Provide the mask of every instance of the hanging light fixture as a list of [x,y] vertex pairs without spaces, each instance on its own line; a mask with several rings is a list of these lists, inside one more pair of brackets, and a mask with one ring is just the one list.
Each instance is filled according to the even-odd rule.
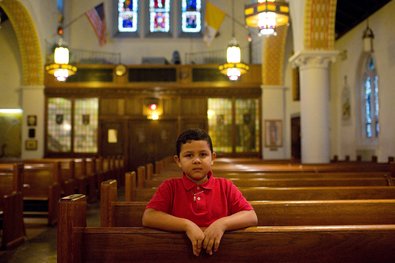
[[54,49],[53,60],[53,64],[46,65],[45,69],[49,74],[53,75],[59,81],[64,81],[70,76],[75,74],[77,70],[77,67],[69,64],[69,57],[70,59],[69,51],[63,39],[64,30],[63,29],[63,19],[62,15],[58,23],[60,23],[57,30],[58,39]]
[[289,21],[289,6],[287,1],[283,0],[257,0],[259,2],[248,5],[246,5],[244,10],[245,16],[245,22],[248,27],[257,28],[259,32],[259,35],[269,36],[270,35],[276,35],[276,28],[284,25],[288,25]]
[[160,104],[160,99],[158,98],[153,97],[151,98],[146,98],[144,101],[144,107],[143,112],[147,117],[147,119],[152,120],[158,120],[161,116],[163,113],[163,108]]
[[228,76],[229,80],[235,81],[239,79],[241,75],[247,72],[249,68],[250,67],[242,62],[241,61],[241,52],[240,47],[235,37],[234,20],[234,0],[233,0],[232,5],[232,38],[228,45],[227,50],[227,61],[226,63],[219,66],[219,70],[224,74]]
[[367,26],[364,31],[363,34],[363,48],[365,52],[373,52],[374,50],[373,46],[374,34],[372,30],[369,26],[368,20],[367,22]]

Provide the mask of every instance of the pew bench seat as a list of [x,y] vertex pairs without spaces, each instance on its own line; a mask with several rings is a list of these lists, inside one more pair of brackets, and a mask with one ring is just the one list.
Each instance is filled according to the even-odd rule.
[[351,263],[372,262],[395,262],[395,224],[377,225],[314,226],[261,226],[225,232],[221,240],[219,251],[210,256],[203,251],[200,256],[195,257],[192,252],[191,244],[186,235],[180,232],[170,232],[138,227],[86,227],[86,208],[87,204],[85,195],[74,195],[60,199],[59,205],[60,217],[59,216],[57,256],[58,263],[108,262],[212,262],[318,262],[322,263],[345,262]]
[[22,195],[23,175],[23,165],[20,163],[10,163],[6,164],[0,164],[0,211],[1,243],[1,249],[9,249],[14,248],[24,242],[26,238],[25,225],[23,219],[23,199]]
[[[342,200],[365,199],[395,199],[395,186],[355,186],[345,187],[332,186],[328,187],[238,187],[248,201],[258,200],[279,200]],[[138,188],[131,192],[132,193],[125,192],[129,199],[124,199],[130,201],[145,201],[150,200],[157,188]]]
[[267,262],[318,262],[322,263],[345,262],[395,262],[395,225],[363,225],[361,226],[319,226],[315,227],[309,226],[255,227],[224,233],[218,252],[211,256],[203,253],[198,257],[193,256],[191,245],[185,234],[167,232],[142,228],[73,227],[72,232],[72,261],[64,261],[62,257],[58,262],[128,262],[132,260],[136,262]]
[[[257,215],[259,226],[286,226],[321,225],[355,225],[378,224],[395,224],[395,200],[324,200],[320,201],[250,201]],[[126,227],[131,227],[142,226],[142,218],[147,202],[135,201],[109,201],[106,204],[101,202],[101,210],[107,209],[107,211],[101,211],[101,226]]]

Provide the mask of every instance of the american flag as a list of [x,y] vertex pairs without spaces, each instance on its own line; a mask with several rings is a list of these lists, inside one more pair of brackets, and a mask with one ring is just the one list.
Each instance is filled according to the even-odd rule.
[[101,3],[85,13],[93,28],[99,40],[99,43],[102,47],[102,45],[106,44],[106,25],[104,9],[104,3]]

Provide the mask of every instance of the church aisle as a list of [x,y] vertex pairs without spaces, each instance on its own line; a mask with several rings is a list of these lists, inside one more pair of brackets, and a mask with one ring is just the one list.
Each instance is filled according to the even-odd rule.
[[[47,218],[25,218],[25,222],[27,234],[27,241],[14,250],[0,254],[0,263],[57,263],[57,258],[56,244],[57,236],[57,227],[46,226]],[[100,226],[99,202],[88,205],[87,214],[87,226]]]

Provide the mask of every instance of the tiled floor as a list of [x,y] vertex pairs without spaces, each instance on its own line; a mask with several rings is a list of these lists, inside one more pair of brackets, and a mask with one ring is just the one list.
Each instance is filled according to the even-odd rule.
[[[27,238],[26,242],[14,250],[4,252],[0,254],[0,263],[56,263],[57,259],[56,242],[57,237],[56,233],[57,231],[56,227],[49,227],[46,223],[46,218],[25,218],[25,221]],[[99,207],[98,203],[88,204],[87,215],[87,226],[99,226],[100,222],[99,215]]]

